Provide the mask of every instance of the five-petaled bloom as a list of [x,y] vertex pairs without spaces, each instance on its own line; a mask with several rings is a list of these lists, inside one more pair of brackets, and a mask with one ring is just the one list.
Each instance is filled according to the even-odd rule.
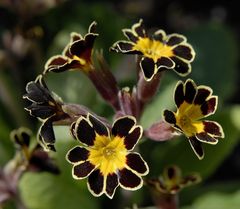
[[62,71],[70,70],[79,69],[86,73],[93,69],[92,61],[92,57],[93,47],[95,39],[98,35],[95,31],[96,26],[96,22],[92,22],[90,26],[89,27],[88,32],[83,38],[80,34],[76,33],[72,33],[70,42],[65,48],[62,53],[62,55],[57,55],[50,58],[45,65],[45,69],[44,73],[51,72],[49,71],[56,72],[64,72]]
[[112,46],[111,50],[122,53],[127,54],[135,54],[142,55],[140,62],[140,66],[147,81],[150,81],[157,72],[167,69],[172,69],[176,71],[179,75],[184,76],[191,72],[191,67],[190,63],[194,60],[195,53],[191,45],[187,43],[187,39],[182,35],[176,34],[176,33],[168,35],[162,30],[158,30],[150,37],[147,35],[142,23],[144,22],[141,19],[139,22],[133,25],[131,29],[123,29],[123,32],[129,41],[118,41]]
[[159,178],[154,178],[148,179],[147,178],[146,183],[153,191],[166,194],[175,194],[177,193],[184,188],[198,183],[201,181],[201,177],[196,173],[192,173],[192,174],[186,176],[182,176],[182,173],[179,167],[173,165],[171,166],[165,167],[163,173]]
[[86,118],[82,116],[72,125],[72,135],[81,142],[85,146],[77,146],[73,148],[68,152],[66,157],[69,162],[73,164],[72,174],[75,179],[82,179],[88,177],[88,187],[90,192],[95,196],[99,196],[105,193],[109,198],[113,197],[116,189],[119,185],[123,188],[129,190],[134,190],[138,189],[143,185],[143,181],[141,177],[148,173],[148,167],[146,163],[139,154],[135,152],[131,152],[142,135],[142,127],[137,125],[134,117],[130,116],[125,116],[120,118],[115,121],[111,129],[111,130],[100,121],[89,113]]
[[43,75],[39,75],[34,82],[33,80],[27,84],[26,89],[27,94],[24,95],[23,98],[28,100],[32,104],[24,109],[30,112],[28,113],[42,121],[42,125],[39,129],[39,134],[38,138],[41,145],[47,150],[55,150],[54,145],[55,141],[55,137],[53,129],[53,122],[63,120],[69,116],[62,109],[63,102],[61,100],[58,96],[49,90],[46,84],[43,79]]
[[184,83],[180,81],[177,83],[174,95],[175,103],[177,107],[177,112],[174,112],[167,110],[164,111],[164,117],[165,121],[169,123],[177,130],[184,134],[188,137],[190,144],[198,158],[201,159],[204,157],[204,152],[201,143],[217,144],[218,140],[217,138],[224,138],[224,134],[221,125],[216,122],[212,121],[204,120],[199,120],[215,113],[217,106],[218,97],[212,95],[212,89],[206,86],[196,86],[193,80],[189,79]]

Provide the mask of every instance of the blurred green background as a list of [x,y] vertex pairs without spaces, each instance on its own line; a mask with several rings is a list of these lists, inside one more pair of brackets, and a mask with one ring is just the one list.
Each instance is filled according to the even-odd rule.
[[[69,40],[69,34],[73,31],[85,34],[90,23],[96,19],[98,26],[98,31],[100,35],[97,39],[95,49],[103,50],[104,55],[116,77],[121,87],[134,85],[136,81],[134,58],[109,52],[109,48],[114,42],[123,38],[121,29],[130,27],[142,17],[146,26],[151,31],[161,28],[168,33],[176,32],[186,35],[196,52],[196,58],[192,65],[192,72],[188,77],[192,78],[198,84],[208,85],[212,87],[214,94],[219,95],[219,105],[216,114],[208,119],[217,120],[223,127],[225,134],[225,139],[219,141],[216,146],[205,145],[205,157],[201,162],[196,158],[184,136],[179,139],[161,143],[147,140],[140,145],[141,153],[148,163],[151,171],[149,176],[158,176],[162,171],[165,165],[176,164],[182,168],[184,174],[194,171],[199,172],[203,178],[203,182],[199,185],[188,188],[180,193],[180,208],[185,209],[238,209],[240,204],[240,99],[240,89],[239,52],[240,40],[239,13],[236,1],[184,1],[176,0],[172,1],[162,0],[87,1],[67,0],[0,0],[0,165],[2,166],[13,156],[14,150],[9,138],[10,131],[21,126],[26,126],[36,132],[40,124],[36,119],[29,116],[27,112],[23,110],[24,104],[22,98],[27,82],[34,80],[37,75],[42,72],[45,62],[53,55],[60,53]],[[29,209],[65,209],[94,209],[113,208],[120,209],[131,206],[134,202],[143,207],[153,205],[149,191],[145,188],[135,192],[128,192],[118,189],[113,200],[109,200],[105,197],[95,198],[87,191],[86,181],[77,181],[71,178],[71,167],[65,160],[65,154],[73,145],[67,126],[55,128],[58,152],[54,154],[62,172],[58,177],[47,173],[28,173],[23,176],[19,187],[23,199]],[[113,113],[96,92],[93,86],[83,74],[76,72],[67,72],[62,74],[52,74],[48,76],[47,81],[49,87],[67,102],[83,104],[87,106],[98,114],[110,118]],[[140,123],[146,128],[155,122],[161,119],[163,108],[174,108],[173,90],[177,80],[182,79],[173,72],[167,72],[163,78],[160,89],[156,97],[146,108]],[[4,208],[15,208],[10,201]]]

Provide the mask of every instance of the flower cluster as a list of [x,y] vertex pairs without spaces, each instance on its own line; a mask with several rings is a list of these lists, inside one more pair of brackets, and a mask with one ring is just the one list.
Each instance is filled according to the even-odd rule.
[[[113,198],[116,188],[119,186],[127,190],[137,190],[143,186],[143,177],[147,175],[149,171],[148,165],[137,151],[141,152],[140,148],[135,145],[144,137],[157,141],[166,141],[181,133],[185,134],[198,158],[202,159],[204,155],[201,143],[217,144],[219,138],[224,138],[222,127],[215,121],[200,121],[205,117],[214,113],[217,106],[217,96],[213,96],[211,88],[204,86],[197,86],[190,78],[186,82],[178,81],[175,91],[174,97],[177,108],[176,113],[165,109],[163,117],[158,123],[154,121],[150,128],[144,130],[139,123],[142,114],[148,103],[152,100],[159,90],[159,84],[166,69],[171,69],[175,71],[181,76],[185,76],[191,72],[191,64],[195,57],[195,52],[184,36],[179,34],[172,34],[168,35],[162,30],[157,30],[152,36],[148,36],[143,26],[142,19],[130,29],[122,29],[129,41],[117,41],[110,50],[127,54],[138,54],[137,64],[141,69],[138,73],[137,84],[131,88],[129,87],[121,88],[101,53],[94,53],[94,43],[97,36],[96,29],[96,21],[89,26],[88,32],[84,37],[76,33],[72,33],[70,42],[66,46],[62,54],[54,56],[47,61],[42,75],[38,76],[36,80],[27,84],[26,90],[27,94],[22,97],[32,104],[25,108],[30,114],[43,122],[39,130],[39,143],[47,150],[55,150],[55,139],[53,125],[66,125],[70,127],[71,136],[81,144],[74,147],[67,152],[66,159],[72,166],[72,177],[78,180],[86,178],[89,191],[95,196],[100,196],[104,194],[109,198]],[[50,91],[44,81],[44,77],[53,72],[58,73],[70,70],[79,70],[86,75],[107,104],[113,108],[114,114],[112,118],[113,123],[107,118],[98,115],[83,105],[65,103],[54,93]],[[166,169],[162,178],[145,180],[147,184],[164,193],[175,193],[184,187],[199,180],[198,176],[193,175],[182,178],[179,169],[174,166]]]

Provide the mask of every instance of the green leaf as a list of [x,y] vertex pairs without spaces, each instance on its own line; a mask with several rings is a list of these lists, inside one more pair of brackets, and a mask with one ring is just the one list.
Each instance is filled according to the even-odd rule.
[[210,192],[206,194],[206,193],[198,198],[197,199],[194,203],[194,204],[188,207],[183,207],[180,209],[230,209],[228,208],[235,209],[239,209],[240,201],[240,191],[236,191],[238,192],[228,194],[216,192]]
[[224,25],[216,23],[207,23],[205,24],[201,24],[196,27],[191,29],[187,34],[188,40],[193,46],[196,52],[196,57],[192,65],[192,72],[190,75],[196,82],[198,84],[210,85],[213,89],[215,94],[219,95],[223,100],[230,98],[230,97],[237,85],[238,60],[238,56],[237,41],[235,36],[233,32],[229,28]]

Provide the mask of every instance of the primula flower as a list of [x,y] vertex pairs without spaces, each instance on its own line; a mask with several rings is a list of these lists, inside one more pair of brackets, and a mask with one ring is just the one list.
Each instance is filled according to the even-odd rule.
[[180,168],[176,166],[169,166],[164,169],[164,170],[162,175],[158,178],[153,178],[146,180],[146,184],[152,189],[156,192],[167,194],[175,194],[177,193],[184,188],[198,183],[201,181],[201,177],[196,173],[191,174],[183,177]]
[[162,30],[157,30],[152,36],[148,36],[143,26],[143,22],[141,19],[139,22],[133,25],[131,29],[123,29],[122,31],[129,41],[118,41],[112,46],[111,50],[125,54],[136,54],[141,55],[140,66],[147,81],[151,80],[156,73],[163,70],[168,69],[172,69],[176,71],[179,75],[184,76],[190,73],[191,69],[190,63],[194,60],[195,53],[191,45],[187,43],[187,39],[182,35],[176,34],[176,33],[168,35]]
[[174,112],[167,110],[164,111],[164,117],[165,121],[169,123],[177,130],[185,134],[188,138],[191,146],[198,158],[201,159],[204,157],[204,152],[201,143],[217,144],[218,140],[217,138],[223,138],[224,134],[221,125],[214,121],[202,120],[201,119],[206,117],[215,113],[217,106],[218,97],[212,95],[212,89],[206,86],[196,86],[193,80],[189,79],[184,83],[180,81],[177,83],[174,95],[175,103],[178,111]]
[[123,188],[129,190],[137,190],[143,185],[143,181],[141,177],[148,173],[148,167],[146,163],[139,154],[135,152],[131,152],[142,135],[142,127],[137,125],[134,117],[130,116],[125,116],[117,119],[112,126],[111,130],[100,121],[89,113],[86,118],[81,116],[72,126],[72,135],[81,142],[85,146],[77,146],[71,149],[67,154],[66,158],[73,165],[72,174],[74,179],[82,179],[88,177],[88,189],[94,196],[98,196],[105,194],[112,199],[116,189],[119,185]]
[[57,95],[52,92],[50,92],[46,84],[43,79],[42,74],[36,78],[36,81],[32,81],[27,84],[26,89],[27,94],[24,95],[23,98],[28,100],[32,104],[24,109],[29,112],[29,114],[37,118],[43,122],[39,130],[39,141],[43,147],[47,150],[55,150],[54,146],[55,138],[53,128],[53,122],[65,119],[69,116],[62,109],[63,102],[61,100]]
[[89,27],[88,32],[83,38],[80,34],[76,33],[72,33],[70,42],[65,48],[63,51],[62,55],[58,55],[54,56],[48,60],[45,66],[45,70],[44,73],[51,72],[49,71],[56,72],[62,72],[68,70],[79,69],[86,73],[90,71],[93,67],[92,66],[92,51],[95,39],[98,35],[95,31],[96,26],[96,22],[92,22],[90,26]]

